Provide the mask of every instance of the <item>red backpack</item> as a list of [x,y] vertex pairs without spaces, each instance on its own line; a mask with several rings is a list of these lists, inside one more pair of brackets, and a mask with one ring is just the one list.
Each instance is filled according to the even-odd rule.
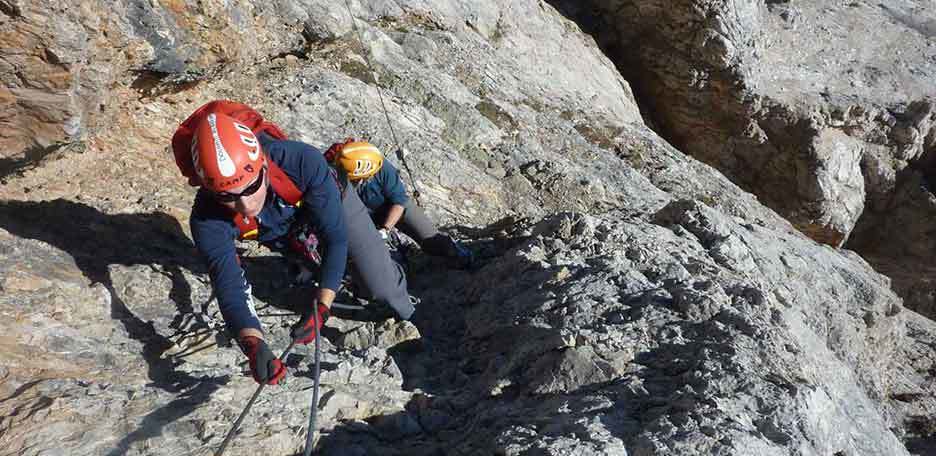
[[[285,133],[276,125],[263,119],[261,115],[248,106],[238,102],[223,100],[215,100],[200,107],[179,126],[172,138],[172,147],[177,166],[192,186],[200,186],[201,182],[194,168],[191,151],[191,145],[196,127],[208,113],[222,113],[234,118],[252,130],[255,135],[263,132],[276,139],[286,139]],[[268,170],[273,191],[290,205],[297,206],[301,204],[302,193],[277,164],[267,157]],[[239,230],[241,239],[255,239],[258,234],[258,225],[254,217],[244,217],[239,213],[232,211],[232,219]]]

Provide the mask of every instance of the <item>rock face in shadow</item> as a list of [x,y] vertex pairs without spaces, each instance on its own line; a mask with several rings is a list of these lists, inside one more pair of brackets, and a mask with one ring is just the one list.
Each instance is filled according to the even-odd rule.
[[[34,54],[80,35],[25,33],[47,22],[70,24],[90,38],[60,60],[63,85],[40,91],[58,95],[48,137],[14,128],[27,151],[10,146],[0,173],[0,448],[13,454],[36,455],[51,453],[107,455],[201,454],[217,447],[255,388],[244,359],[223,329],[204,268],[188,240],[188,213],[193,196],[165,149],[176,125],[205,100],[228,97],[250,103],[296,138],[324,147],[349,135],[376,143],[420,191],[424,209],[477,253],[482,265],[475,271],[452,270],[444,261],[413,253],[409,278],[412,293],[423,300],[412,322],[334,317],[324,330],[317,452],[324,455],[501,454],[906,454],[928,442],[929,377],[903,373],[926,365],[929,328],[889,290],[890,283],[854,253],[817,244],[713,168],[681,153],[645,124],[630,85],[589,36],[549,3],[523,0],[350,1],[353,24],[344,3],[319,0],[256,2],[137,1],[60,3],[0,0],[0,31],[29,38],[29,52],[4,52],[0,76],[53,74],[27,65],[52,65]],[[311,398],[312,350],[301,346],[290,358],[287,384],[265,390],[226,454],[292,455],[301,451]],[[288,328],[310,291],[291,286],[286,259],[244,243],[241,256],[270,345],[276,352],[287,345]],[[852,135],[830,129],[805,139],[847,180],[851,178]],[[26,119],[28,102],[18,94],[7,119]],[[737,24],[772,11],[744,4]],[[71,134],[58,119],[79,118],[81,126]],[[846,198],[855,195],[821,182],[815,186]],[[688,14],[679,5],[659,14]],[[88,79],[88,67],[106,75]]]
[[931,454],[936,448],[933,419],[936,408],[936,398],[933,393],[934,379],[934,349],[936,341],[936,325],[932,320],[914,313],[907,313],[907,322],[906,331],[909,343],[903,345],[899,353],[895,353],[895,368],[890,373],[893,377],[887,403],[893,415],[902,425],[898,428],[909,451],[914,454]]

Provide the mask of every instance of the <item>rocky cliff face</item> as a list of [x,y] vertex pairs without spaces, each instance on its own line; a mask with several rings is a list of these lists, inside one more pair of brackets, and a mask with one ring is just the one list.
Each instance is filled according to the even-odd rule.
[[[409,280],[423,301],[413,322],[331,320],[325,334],[318,444],[319,454],[905,454],[925,451],[932,432],[931,341],[936,333],[930,321],[903,309],[889,282],[855,253],[817,244],[800,233],[807,224],[762,193],[760,197],[795,223],[789,223],[710,167],[679,152],[646,125],[640,110],[666,134],[710,120],[686,102],[741,109],[736,86],[711,73],[693,87],[660,76],[667,91],[637,77],[689,56],[741,69],[749,49],[732,43],[754,34],[752,49],[783,38],[780,7],[800,8],[799,23],[812,28],[810,6],[719,4],[662,8],[646,1],[635,6],[644,18],[665,16],[684,26],[701,11],[728,11],[692,26],[711,54],[687,47],[680,53],[647,39],[624,77],[589,35],[595,24],[559,2],[513,1],[207,1],[31,2],[0,0],[0,66],[4,157],[0,159],[0,312],[0,446],[5,454],[207,454],[218,445],[254,388],[242,356],[222,331],[206,274],[188,239],[187,217],[193,194],[176,171],[166,145],[177,123],[209,98],[234,98],[253,105],[296,137],[322,147],[346,136],[367,137],[388,152],[402,146],[426,211],[471,244],[484,264],[474,272],[451,270],[436,260],[415,254]],[[813,200],[814,225],[847,236],[868,199],[852,179],[864,139],[828,125],[783,147],[828,158],[821,167],[806,159],[796,179],[833,196]],[[288,384],[265,390],[227,454],[294,454],[301,449],[311,393],[311,352],[302,347],[291,359]],[[285,259],[252,247],[242,254],[273,350],[284,347],[302,289],[290,288]],[[695,154],[706,143],[714,156],[741,139],[704,124],[676,144]],[[620,50],[641,33],[686,37],[685,29],[647,20],[629,37],[618,29]],[[907,198],[893,201],[912,220],[924,195],[908,187]],[[774,109],[795,125],[793,101],[775,95]],[[779,168],[758,179],[799,190]],[[685,113],[682,118],[648,114],[668,110]],[[717,35],[704,32],[714,25],[729,24]],[[825,79],[827,69],[802,64]],[[723,170],[743,187],[750,182]],[[607,50],[607,35],[594,34]]]
[[863,254],[894,279],[910,307],[933,315],[932,283],[914,272],[929,267],[931,222],[934,209],[928,181],[933,175],[934,130],[932,77],[936,71],[932,42],[934,17],[924,3],[911,1],[882,4],[875,2],[801,2],[691,1],[670,2],[603,0],[572,2],[558,0],[550,2],[581,22],[596,37],[635,88],[645,113],[669,141],[688,153],[718,168],[737,184],[754,193],[813,239],[835,246],[845,244]]

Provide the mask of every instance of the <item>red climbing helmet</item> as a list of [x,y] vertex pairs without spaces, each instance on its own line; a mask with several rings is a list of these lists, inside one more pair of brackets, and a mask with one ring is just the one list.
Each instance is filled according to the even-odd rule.
[[255,180],[266,163],[266,160],[258,140],[251,129],[229,116],[221,113],[210,113],[204,117],[197,127],[191,143],[191,151],[194,168],[204,187],[214,192],[224,192],[251,182]]

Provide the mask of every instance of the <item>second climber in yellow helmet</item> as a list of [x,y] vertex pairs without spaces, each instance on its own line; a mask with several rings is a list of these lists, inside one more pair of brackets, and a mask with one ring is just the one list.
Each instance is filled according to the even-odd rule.
[[369,179],[381,171],[384,161],[382,153],[374,146],[367,142],[361,141],[344,142],[341,148],[341,152],[334,156],[334,161],[346,174],[349,180],[353,182]]
[[446,234],[440,233],[418,205],[413,203],[407,194],[405,187],[395,166],[384,157],[377,147],[365,141],[348,139],[343,142],[333,144],[326,153],[326,157],[353,186],[361,200],[368,209],[375,224],[384,236],[396,228],[416,241],[427,254],[451,258],[459,268],[470,268],[473,263],[473,255],[469,250]]

